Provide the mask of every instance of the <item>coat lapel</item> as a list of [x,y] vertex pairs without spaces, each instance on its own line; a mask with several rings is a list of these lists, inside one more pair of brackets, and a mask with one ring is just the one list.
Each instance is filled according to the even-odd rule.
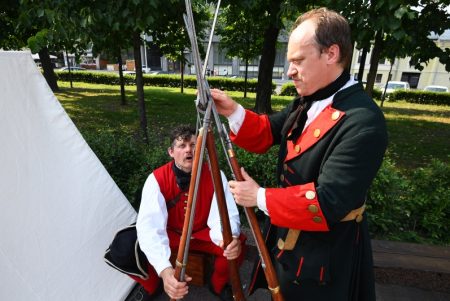
[[325,136],[327,132],[331,129],[342,119],[345,114],[345,112],[332,108],[331,104],[325,108],[317,117],[305,130],[297,140],[298,141],[287,140],[287,154],[284,163],[294,158],[299,156],[305,152]]

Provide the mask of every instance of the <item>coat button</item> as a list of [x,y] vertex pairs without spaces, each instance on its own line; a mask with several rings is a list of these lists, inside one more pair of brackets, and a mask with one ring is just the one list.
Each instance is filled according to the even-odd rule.
[[300,145],[296,145],[295,148],[295,150],[298,154],[301,150],[301,149]]
[[322,222],[322,218],[319,216],[315,216],[311,219],[316,223],[321,223]]
[[283,174],[281,175],[280,176],[280,180],[283,182],[285,178]]
[[315,138],[319,138],[319,137],[321,133],[320,129],[315,129],[313,134]]
[[277,243],[277,247],[281,250],[285,249],[284,248],[284,241],[280,238]]
[[331,118],[333,121],[337,120],[340,116],[340,112],[338,111],[336,111],[332,113]]
[[310,190],[306,192],[305,196],[308,200],[312,200],[314,199],[316,195],[314,191]]
[[363,215],[357,215],[356,220],[357,223],[360,223],[363,219]]
[[286,163],[282,165],[284,166],[283,167],[284,171],[287,171],[288,169],[288,167]]
[[312,213],[317,213],[319,210],[317,206],[312,204],[308,206],[308,210]]
[[183,194],[187,197],[188,195],[188,193]]

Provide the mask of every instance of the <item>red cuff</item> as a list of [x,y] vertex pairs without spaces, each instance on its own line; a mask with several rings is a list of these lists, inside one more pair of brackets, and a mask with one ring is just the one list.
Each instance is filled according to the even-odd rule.
[[231,132],[230,135],[232,142],[248,151],[256,153],[264,153],[271,147],[273,143],[273,139],[269,119],[267,115],[259,115],[251,111],[246,110],[245,118],[243,123],[237,135],[236,135]]
[[278,226],[283,227],[308,231],[330,231],[319,203],[317,193],[315,189],[314,183],[308,183],[303,185],[298,185],[285,188],[266,188],[266,203],[269,215],[271,219],[271,223]]

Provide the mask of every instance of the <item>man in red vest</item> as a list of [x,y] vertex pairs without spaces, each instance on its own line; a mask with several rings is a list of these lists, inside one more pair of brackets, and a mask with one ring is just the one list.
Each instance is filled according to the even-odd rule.
[[[131,276],[135,280],[140,283],[145,290],[143,300],[152,300],[160,284],[160,278],[162,278],[165,292],[173,299],[180,299],[188,293],[188,287],[187,282],[192,279],[187,275],[186,282],[179,282],[174,276],[174,269],[169,260],[172,250],[176,252],[179,246],[185,215],[196,140],[195,130],[189,126],[182,125],[173,129],[170,137],[171,145],[168,149],[168,155],[174,159],[153,171],[149,176],[144,184],[139,212],[136,225],[137,234],[141,250],[145,253],[149,263],[148,268],[149,276],[147,280]],[[192,233],[189,249],[207,253],[215,256],[214,267],[209,286],[210,290],[222,300],[233,300],[229,283],[228,260],[239,258],[237,262],[242,263],[243,255],[242,249],[245,238],[240,232],[240,223],[238,210],[228,187],[228,183],[223,173],[221,173],[233,239],[224,251],[220,219],[211,174],[207,163],[203,163]]]

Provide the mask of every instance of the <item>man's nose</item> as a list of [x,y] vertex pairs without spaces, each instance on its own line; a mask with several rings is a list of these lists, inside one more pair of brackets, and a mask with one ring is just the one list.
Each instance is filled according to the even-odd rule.
[[291,77],[295,74],[297,73],[297,71],[292,62],[289,65],[289,67],[287,73],[288,76]]

